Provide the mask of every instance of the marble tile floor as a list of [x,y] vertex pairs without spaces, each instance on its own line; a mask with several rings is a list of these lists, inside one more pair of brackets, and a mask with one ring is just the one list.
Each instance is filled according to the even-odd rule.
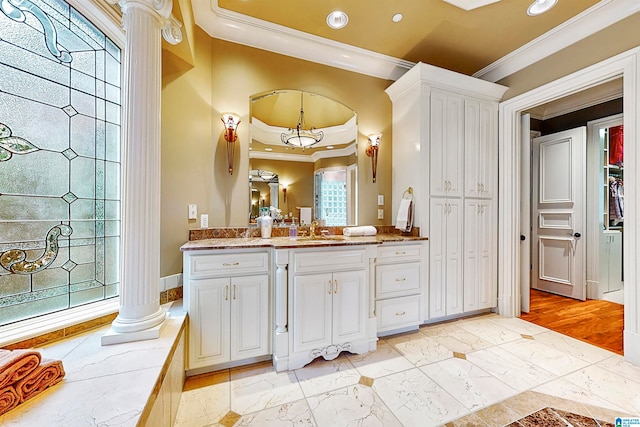
[[416,426],[504,426],[549,407],[592,419],[613,423],[616,417],[640,417],[640,368],[625,362],[621,356],[516,318],[506,318],[493,314],[422,327],[418,331],[380,338],[377,351],[364,355],[343,354],[332,361],[317,359],[299,370],[277,373],[269,362],[205,374],[188,378],[181,399],[175,427],[222,426]]

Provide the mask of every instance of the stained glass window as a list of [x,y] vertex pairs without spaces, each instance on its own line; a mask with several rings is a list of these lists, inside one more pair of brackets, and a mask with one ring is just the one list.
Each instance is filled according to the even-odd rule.
[[120,214],[120,182],[121,50],[77,11],[61,0],[1,0],[0,5],[0,151],[0,326],[117,296],[119,284]]

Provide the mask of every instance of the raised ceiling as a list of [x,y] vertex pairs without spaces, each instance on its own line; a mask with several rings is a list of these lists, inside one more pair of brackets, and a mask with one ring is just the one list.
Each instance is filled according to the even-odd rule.
[[[533,17],[525,12],[533,0],[502,0],[470,10],[463,9],[443,0],[335,0],[329,1],[307,0],[218,0],[220,8],[331,40],[411,62],[423,62],[471,75],[597,4],[600,0],[561,0],[547,13]],[[342,10],[348,14],[350,20],[345,28],[337,30],[329,28],[326,24],[326,17],[332,10]],[[458,5],[477,4],[478,0],[457,0]],[[399,23],[394,23],[391,17],[400,12],[404,17]]]

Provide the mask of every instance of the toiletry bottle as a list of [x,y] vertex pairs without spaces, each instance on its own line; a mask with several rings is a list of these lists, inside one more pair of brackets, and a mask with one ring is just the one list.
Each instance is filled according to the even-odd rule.
[[296,238],[298,234],[298,230],[296,225],[295,222],[295,218],[292,218],[292,222],[290,227],[289,230],[289,237],[292,238]]
[[273,222],[273,218],[269,215],[265,213],[261,218],[260,225],[261,233],[261,237],[264,238],[270,238],[271,236]]

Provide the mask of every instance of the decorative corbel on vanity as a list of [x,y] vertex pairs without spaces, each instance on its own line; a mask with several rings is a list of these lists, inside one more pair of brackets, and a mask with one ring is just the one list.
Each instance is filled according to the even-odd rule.
[[[376,312],[390,296],[376,296],[376,259],[382,254],[396,253],[399,260],[406,254],[419,254],[411,259],[420,266],[418,274],[397,276],[397,284],[413,281],[406,299],[406,290],[392,296],[403,296],[404,300],[389,301],[394,311],[390,316],[402,319],[387,320],[383,331],[417,329],[427,318],[427,273],[426,268],[427,238],[385,232],[374,236],[307,239],[283,237],[264,239],[253,237],[231,238],[228,230],[219,232],[225,237],[190,241],[183,246],[184,301],[189,314],[187,370],[190,375],[272,358],[276,371],[298,369],[320,356],[330,361],[344,351],[360,354],[375,350],[380,322]],[[243,282],[254,283],[243,288]],[[386,256],[386,264],[394,262]],[[243,236],[246,230],[237,230]],[[414,316],[405,318],[408,313]]]

